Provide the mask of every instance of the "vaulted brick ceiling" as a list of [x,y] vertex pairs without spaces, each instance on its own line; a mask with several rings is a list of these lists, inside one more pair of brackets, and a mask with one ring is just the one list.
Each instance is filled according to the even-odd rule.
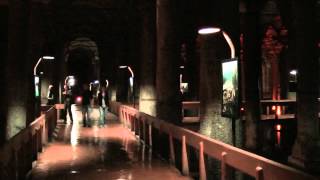
[[114,41],[114,38],[118,38],[129,32],[128,29],[134,29],[137,25],[137,11],[135,3],[133,1],[121,0],[75,0],[71,1],[59,0],[52,0],[48,5],[48,14],[51,25],[56,33],[63,36],[66,40],[70,40],[76,37],[88,37],[94,40]]

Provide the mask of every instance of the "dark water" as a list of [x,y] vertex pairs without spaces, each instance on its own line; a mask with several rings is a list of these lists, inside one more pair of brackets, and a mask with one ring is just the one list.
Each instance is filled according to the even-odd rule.
[[296,125],[297,127],[296,120],[273,120],[271,121],[264,121],[260,123],[261,130],[262,130],[261,134],[262,148],[262,155],[268,158],[281,163],[288,164],[288,158],[291,154],[297,132]]

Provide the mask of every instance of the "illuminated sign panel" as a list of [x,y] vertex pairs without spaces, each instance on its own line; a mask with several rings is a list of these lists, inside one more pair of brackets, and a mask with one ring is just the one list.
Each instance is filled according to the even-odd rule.
[[223,85],[222,92],[223,90],[222,97],[222,110],[221,115],[225,117],[234,118],[238,117],[239,113],[239,100],[238,71],[238,60],[236,59],[227,59],[222,62],[222,69]]

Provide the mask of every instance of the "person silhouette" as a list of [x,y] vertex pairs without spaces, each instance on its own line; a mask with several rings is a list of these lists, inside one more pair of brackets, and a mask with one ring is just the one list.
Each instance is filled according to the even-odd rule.
[[64,85],[64,89],[63,93],[64,97],[64,107],[65,105],[64,122],[66,125],[67,121],[67,114],[69,114],[70,120],[72,125],[73,121],[73,118],[71,109],[72,101],[72,94],[71,87],[69,87],[66,85]]
[[88,124],[89,128],[91,126],[91,122],[89,118],[89,110],[90,102],[92,98],[92,93],[89,88],[87,84],[83,84],[82,101],[82,107],[83,123],[83,127],[86,127]]
[[100,107],[99,109],[100,113],[100,121],[99,125],[102,126],[106,125],[105,124],[105,120],[106,110],[108,109],[109,101],[108,94],[106,89],[107,88],[103,86],[102,88],[101,86],[101,90],[98,95],[98,103]]
[[54,105],[55,102],[53,89],[53,85],[50,84],[48,88],[47,99],[48,99],[47,104],[48,105]]

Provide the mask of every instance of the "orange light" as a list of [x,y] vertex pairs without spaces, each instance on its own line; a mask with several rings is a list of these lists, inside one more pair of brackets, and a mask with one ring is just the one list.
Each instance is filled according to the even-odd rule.
[[281,144],[281,132],[279,131],[276,132],[277,138],[277,145],[280,146]]
[[276,124],[276,129],[277,131],[281,131],[282,127],[279,123],[277,126]]
[[277,106],[277,109],[276,113],[279,117],[281,114],[281,107],[279,106]]
[[276,106],[272,106],[272,110],[275,111],[276,110]]

